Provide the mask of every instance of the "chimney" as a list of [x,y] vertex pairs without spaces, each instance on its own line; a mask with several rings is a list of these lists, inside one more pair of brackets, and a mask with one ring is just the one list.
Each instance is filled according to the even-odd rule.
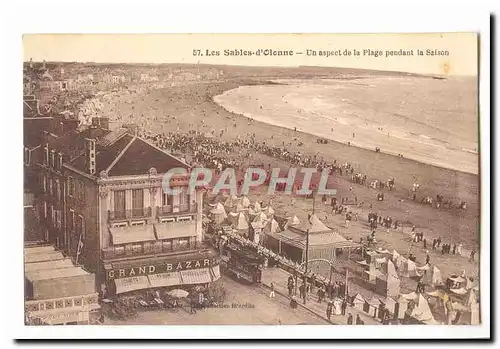
[[86,157],[87,169],[90,174],[95,174],[96,172],[96,151],[95,147],[96,141],[95,139],[85,138],[86,144]]

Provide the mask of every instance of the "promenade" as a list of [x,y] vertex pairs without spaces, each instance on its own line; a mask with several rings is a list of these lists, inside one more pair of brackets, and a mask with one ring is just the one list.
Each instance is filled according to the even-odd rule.
[[[280,268],[268,268],[263,270],[261,282],[264,286],[269,287],[272,282],[274,285],[275,292],[288,298],[287,280],[291,274]],[[354,322],[358,313],[366,325],[379,325],[382,323],[377,319],[375,319],[364,312],[354,308],[348,305],[345,316],[343,315],[332,315],[330,321],[334,324],[343,325],[347,325],[347,317],[350,312],[353,316]],[[299,306],[327,320],[326,309],[327,305],[327,301],[323,301],[322,303],[318,303],[316,294],[308,294],[305,305],[303,304],[303,300],[298,298]]]

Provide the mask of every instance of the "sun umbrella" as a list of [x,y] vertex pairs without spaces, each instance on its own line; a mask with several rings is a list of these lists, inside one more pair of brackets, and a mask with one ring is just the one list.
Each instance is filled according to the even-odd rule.
[[175,289],[167,293],[173,297],[178,298],[186,298],[189,294],[190,293],[186,291],[181,289]]

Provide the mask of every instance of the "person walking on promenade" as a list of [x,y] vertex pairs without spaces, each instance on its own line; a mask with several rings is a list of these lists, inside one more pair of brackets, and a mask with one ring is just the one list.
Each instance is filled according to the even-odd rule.
[[326,315],[328,320],[329,320],[330,322],[332,313],[333,309],[332,303],[333,302],[329,301],[326,308]]
[[347,299],[345,296],[341,306],[341,313],[342,315],[346,315],[347,303]]
[[271,291],[269,295],[270,298],[274,298],[276,297],[275,292],[275,287],[273,282],[272,281],[270,285]]
[[356,319],[356,325],[364,325],[364,321],[360,318],[359,314],[357,314]]
[[[350,312],[347,319],[347,325],[352,325],[353,323],[353,316]],[[359,318],[359,315],[358,316]]]

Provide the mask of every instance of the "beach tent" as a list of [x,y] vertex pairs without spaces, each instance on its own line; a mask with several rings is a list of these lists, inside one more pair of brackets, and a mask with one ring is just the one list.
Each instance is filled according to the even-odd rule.
[[400,255],[399,255],[397,259],[394,262],[397,270],[401,273],[405,272],[404,271],[407,260],[406,258]]
[[358,295],[357,293],[353,299],[353,307],[358,310],[363,311],[363,308],[365,303],[365,299],[358,293]]
[[425,284],[429,285],[434,286],[434,287],[443,285],[443,280],[441,275],[441,271],[435,266],[431,267],[427,270],[424,273],[421,281]]
[[268,218],[267,217],[263,212],[258,212],[254,218],[253,217],[253,222],[260,222],[264,223],[267,222]]
[[249,208],[250,206],[250,201],[247,196],[243,196],[240,200],[241,205],[245,208]]
[[279,232],[279,225],[277,221],[273,218],[268,220],[263,230],[264,230],[265,233],[269,234],[273,234]]
[[287,219],[287,223],[285,225],[285,229],[289,226],[296,226],[300,224],[301,223],[297,216],[295,214],[294,216]]
[[222,223],[227,217],[227,215],[224,207],[221,203],[217,203],[214,208],[210,210],[210,212],[212,216],[215,223],[218,224]]
[[383,304],[379,299],[374,297],[367,302],[368,306],[368,308],[366,311],[369,315],[373,317],[377,317],[378,315],[379,309],[381,304]]
[[262,209],[260,203],[257,201],[256,201],[253,207],[253,210],[256,212],[260,212]]
[[396,302],[394,312],[395,318],[402,319],[405,317],[405,313],[408,307],[409,302],[406,298],[401,295],[396,299]]
[[224,207],[227,209],[233,208],[236,204],[238,199],[236,196],[237,195],[232,195],[228,197],[224,203]]
[[437,324],[439,323],[435,320],[433,315],[430,309],[428,302],[422,294],[419,294],[414,308],[412,311],[411,316],[420,322],[425,323],[423,324],[430,325]]
[[309,231],[311,233],[326,232],[332,230],[326,226],[315,214],[312,214],[309,219],[310,224]]
[[248,232],[249,226],[246,218],[243,212],[238,212],[234,218],[234,222],[233,224],[235,229],[237,230],[240,235],[243,235]]
[[408,277],[413,277],[418,276],[417,270],[416,268],[416,264],[412,261],[408,259],[406,259],[406,261],[404,265],[403,266],[402,272],[403,276]]
[[398,251],[394,249],[392,254],[392,258],[393,262],[395,262],[402,256],[397,252]]
[[270,205],[266,207],[263,212],[269,217],[273,216],[275,212],[273,208]]

